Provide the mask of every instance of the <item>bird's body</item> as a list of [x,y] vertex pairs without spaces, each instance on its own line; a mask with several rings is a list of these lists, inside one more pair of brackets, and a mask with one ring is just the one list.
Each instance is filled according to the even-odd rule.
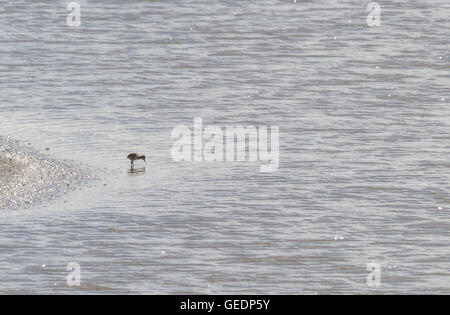
[[127,157],[131,162],[131,168],[135,167],[134,166],[134,162],[137,160],[144,160],[142,161],[146,162],[146,158],[145,155],[140,155],[136,153],[130,153]]

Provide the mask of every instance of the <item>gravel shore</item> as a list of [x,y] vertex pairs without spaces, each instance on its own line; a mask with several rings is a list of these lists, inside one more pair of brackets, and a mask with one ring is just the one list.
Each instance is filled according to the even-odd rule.
[[27,171],[27,167],[26,163],[20,161],[15,157],[11,155],[4,152],[0,152],[0,208],[8,207],[14,204],[16,199],[19,202],[20,196],[25,192],[23,191],[26,186],[25,175]]
[[[19,174],[23,171],[26,166],[22,163],[7,156],[3,153],[0,152],[0,188],[2,184],[6,184],[14,180],[15,176]],[[0,196],[3,192],[3,190],[0,190]]]
[[72,167],[43,157],[29,148],[22,146],[17,142],[12,140],[0,137],[0,209],[5,208],[14,208],[26,205],[30,205],[42,200],[51,198],[66,192],[81,183],[83,177]]

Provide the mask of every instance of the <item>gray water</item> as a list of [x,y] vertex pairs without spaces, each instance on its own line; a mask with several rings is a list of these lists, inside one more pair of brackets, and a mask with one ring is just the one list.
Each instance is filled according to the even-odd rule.
[[[254,1],[221,0],[171,1],[80,1],[82,26],[77,28],[66,26],[67,1],[1,1],[0,10],[0,135],[13,137],[43,152],[49,146],[49,158],[82,165],[95,179],[86,186],[34,206],[0,210],[0,293],[82,293],[97,294],[140,293],[259,294],[450,293],[450,199],[449,195],[450,83],[450,1],[378,1],[382,8],[381,27],[367,26],[366,0]],[[261,173],[257,162],[174,163],[171,154],[171,130],[179,125],[192,126],[195,116],[203,119],[205,125],[280,125],[280,168],[275,173]],[[145,172],[130,174],[126,154],[137,151],[149,157]],[[66,282],[68,262],[78,262],[81,267],[81,287],[69,287]],[[373,288],[366,284],[368,263],[381,265],[381,286]]]

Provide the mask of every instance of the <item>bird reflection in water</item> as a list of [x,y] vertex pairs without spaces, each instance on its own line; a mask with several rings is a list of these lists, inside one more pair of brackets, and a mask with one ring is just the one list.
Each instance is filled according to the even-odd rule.
[[132,167],[132,168],[128,170],[128,175],[130,176],[134,176],[141,175],[145,174],[146,170],[146,168],[145,167],[141,168],[136,168]]

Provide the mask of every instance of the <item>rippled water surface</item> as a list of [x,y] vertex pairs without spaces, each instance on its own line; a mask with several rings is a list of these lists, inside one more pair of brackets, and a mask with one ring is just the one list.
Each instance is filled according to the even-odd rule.
[[[446,0],[418,1],[378,1],[382,8],[381,27],[369,28],[366,22],[368,0],[252,1],[223,0],[169,1],[80,1],[82,24],[79,29],[66,26],[67,1],[20,1],[0,2],[0,135],[13,137],[42,151],[49,146],[49,158],[83,165],[96,178],[89,185],[30,208],[0,210],[0,293],[202,293],[306,294],[397,293],[450,293],[450,199],[449,194],[450,140],[450,2]],[[179,125],[192,126],[195,117],[202,118],[205,125],[280,125],[280,167],[278,172],[261,174],[258,163],[175,163],[170,154],[172,129]],[[147,155],[149,161],[144,172],[130,173],[126,154],[136,151]],[[82,285],[78,289],[66,286],[67,263],[78,262],[81,266]],[[366,284],[368,263],[381,265],[381,286],[373,289]]]

